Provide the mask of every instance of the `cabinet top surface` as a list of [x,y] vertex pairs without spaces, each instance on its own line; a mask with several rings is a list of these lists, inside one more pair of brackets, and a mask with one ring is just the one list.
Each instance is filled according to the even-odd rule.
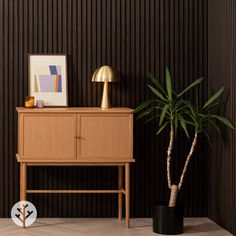
[[17,112],[20,113],[132,113],[133,111],[133,109],[126,107],[117,107],[104,110],[98,107],[76,107],[58,108],[40,108],[42,109],[36,108],[32,108],[16,107]]

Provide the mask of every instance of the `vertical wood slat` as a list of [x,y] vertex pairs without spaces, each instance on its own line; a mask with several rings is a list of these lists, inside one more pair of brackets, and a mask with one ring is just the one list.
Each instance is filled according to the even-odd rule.
[[[196,4],[195,1],[149,0],[133,0],[127,1],[99,0],[95,1],[89,0],[24,0],[20,3],[13,0],[0,0],[0,37],[0,137],[0,218],[9,216],[11,206],[18,200],[18,192],[14,190],[13,186],[17,185],[19,190],[18,175],[19,167],[15,160],[17,126],[16,121],[15,106],[22,106],[24,97],[28,92],[27,69],[27,53],[68,53],[68,69],[69,73],[68,90],[70,106],[100,106],[102,89],[101,84],[91,83],[91,74],[94,69],[106,63],[110,64],[120,72],[122,81],[118,84],[111,84],[111,101],[114,106],[129,106],[133,108],[145,99],[152,96],[147,88],[147,73],[151,72],[164,83],[165,66],[169,66],[174,77],[174,84],[177,89],[181,89],[194,79],[198,77],[206,76],[207,70],[207,56],[206,52],[207,44],[206,17],[200,21],[201,16],[207,16],[207,5]],[[156,123],[145,125],[143,121],[135,121],[134,130],[135,135],[134,150],[136,162],[131,168],[131,217],[151,216],[152,208],[152,202],[156,200],[166,200],[168,196],[168,191],[166,187],[165,164],[165,156],[168,137],[164,132],[159,138],[155,136]],[[29,195],[29,199],[34,202],[42,216],[72,217],[79,216],[117,216],[117,207],[114,203],[115,197],[110,196],[72,195],[45,196],[39,195],[35,196]],[[116,181],[117,170],[104,168],[97,169],[83,168],[39,168],[30,171],[28,178],[30,186],[49,187],[54,185],[58,188],[77,187],[116,186],[112,181]],[[206,182],[200,177],[207,169],[203,152],[207,148],[204,141],[203,146],[198,148],[199,153],[188,174],[183,191],[180,195],[180,200],[185,201],[186,215],[191,216],[207,216],[207,207],[205,198]],[[182,167],[187,148],[179,145],[176,156],[181,160],[176,162],[176,174]],[[201,88],[200,94],[207,94],[207,86]],[[198,27],[190,27],[193,23],[193,15]],[[198,187],[195,191],[192,183],[196,183]]]
[[[0,174],[1,172],[0,181],[0,192],[3,193],[4,191],[4,168],[3,164],[4,160],[3,158],[4,154],[3,145],[4,147],[4,142],[3,133],[1,133],[0,138],[0,148],[0,155],[2,158],[1,157]],[[0,130],[3,130],[4,125],[3,124],[4,116],[3,118],[4,112],[4,100],[3,89],[4,83],[3,79],[0,79]],[[3,42],[4,42],[4,38],[3,33],[1,33],[0,36],[0,41],[2,42],[0,45],[0,77],[2,78],[4,77],[3,72],[4,52],[3,54],[4,49]],[[2,32],[4,31],[4,17],[3,12],[4,12],[3,8],[4,4],[3,0],[1,0],[0,3],[0,32]],[[4,203],[4,197],[6,197],[2,194],[0,194],[0,202]],[[4,213],[3,215],[4,210],[2,205],[2,210],[1,217],[3,217]]]
[[[18,41],[17,37],[14,37],[15,35],[19,35],[18,34],[19,27],[17,17],[14,17],[14,22],[13,20],[14,28],[14,33],[13,33],[14,40],[13,45],[14,43],[14,50],[13,48],[14,56],[14,63],[11,64],[14,65],[14,79],[17,74],[18,76],[19,68],[19,58],[18,45]],[[13,108],[17,106],[19,99],[19,77],[13,80],[14,86],[14,103]],[[17,136],[18,132],[17,127],[17,116],[15,112],[14,114],[14,120],[13,137],[14,141],[13,142],[14,147],[13,152],[14,154],[17,150]],[[17,175],[14,175],[13,186],[16,186],[15,191],[19,192],[19,188],[18,181],[19,179]],[[14,11],[13,15],[16,16],[18,16],[18,2],[14,2],[14,6],[13,7]],[[14,173],[18,173],[19,167],[19,165],[15,165],[14,160],[12,163],[13,167],[13,171]],[[0,105],[0,106],[3,110],[3,106]],[[3,111],[2,109],[0,112],[2,113]],[[0,144],[1,146],[2,144],[2,143]],[[1,127],[0,128],[2,131]],[[14,195],[13,198],[14,200]],[[1,33],[1,29],[0,31]],[[1,95],[1,91],[0,93]],[[1,169],[0,171],[1,173]],[[1,188],[0,190],[1,192]]]
[[[3,121],[3,131],[4,143],[5,147],[2,149],[4,150],[3,155],[4,161],[3,159],[4,175],[4,184],[5,188],[4,190],[8,192],[10,189],[9,190],[8,179],[8,173],[10,172],[6,171],[9,167],[9,159],[5,157],[9,156],[9,134],[8,130],[9,126],[9,116],[8,95],[8,86],[9,81],[7,80],[8,81],[4,81],[3,88],[3,102],[4,100],[3,106],[6,107],[3,114],[4,114]],[[5,3],[4,1],[4,7],[3,5],[4,14],[3,12],[4,18],[4,27],[3,31],[4,35],[4,39],[3,39],[6,46],[3,51],[4,58],[3,63],[3,77],[8,77],[9,70],[8,69],[9,58],[8,51],[9,35],[8,37],[9,17],[9,12],[8,10],[9,6],[9,2]],[[5,200],[5,204],[4,208],[5,212],[9,207],[9,199],[8,197],[3,200]]]
[[[13,51],[13,47],[9,47],[8,49],[9,59],[9,75],[8,90],[7,95],[8,93],[8,101],[9,111],[13,111],[14,109],[14,95],[10,96],[9,95],[13,89],[14,92],[14,79],[13,81],[14,75],[14,70],[10,69],[13,65],[11,62],[13,61],[14,55]],[[14,21],[13,15],[14,11],[9,11],[9,22],[8,35],[9,39],[13,38],[14,30],[14,26],[13,19]],[[9,125],[8,127],[9,133],[14,135],[14,113],[10,112],[8,117],[9,121]],[[10,157],[8,161],[9,165],[9,169],[13,170],[14,168],[14,151],[15,147],[9,149],[9,155]],[[12,202],[14,197],[14,192],[13,194],[14,188],[11,186],[9,186],[9,202]],[[9,173],[8,174],[8,180],[13,183],[14,183],[14,176]],[[14,1],[9,1],[9,9],[13,8]],[[12,140],[10,139],[10,135],[9,136],[9,144],[12,142],[14,145],[14,139]]]

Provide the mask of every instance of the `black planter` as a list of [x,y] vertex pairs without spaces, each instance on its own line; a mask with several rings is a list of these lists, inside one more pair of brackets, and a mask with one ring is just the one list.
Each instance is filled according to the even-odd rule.
[[183,232],[183,227],[184,209],[183,204],[178,204],[174,207],[168,207],[168,203],[161,203],[159,202],[154,204],[153,219],[153,230],[155,233],[173,235],[178,234],[182,234]]

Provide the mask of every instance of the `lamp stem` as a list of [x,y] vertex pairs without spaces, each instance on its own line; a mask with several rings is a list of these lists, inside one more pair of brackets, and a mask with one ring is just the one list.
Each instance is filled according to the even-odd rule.
[[101,109],[107,109],[111,108],[111,105],[109,100],[108,87],[108,82],[106,82],[108,81],[104,82],[103,91],[103,93],[101,105]]

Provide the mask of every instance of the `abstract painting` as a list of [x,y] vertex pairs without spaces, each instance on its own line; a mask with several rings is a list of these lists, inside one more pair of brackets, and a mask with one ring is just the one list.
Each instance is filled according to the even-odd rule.
[[43,54],[37,55],[29,54],[29,86],[30,88],[29,95],[35,97],[35,104],[39,100],[43,100],[46,106],[67,106],[67,76],[66,59],[66,55],[53,55]]
[[51,65],[43,67],[38,67],[37,69],[38,73],[34,75],[34,80],[35,78],[34,84],[35,88],[35,92],[46,92],[51,93],[58,92],[62,92],[62,83],[61,66],[57,65]]

